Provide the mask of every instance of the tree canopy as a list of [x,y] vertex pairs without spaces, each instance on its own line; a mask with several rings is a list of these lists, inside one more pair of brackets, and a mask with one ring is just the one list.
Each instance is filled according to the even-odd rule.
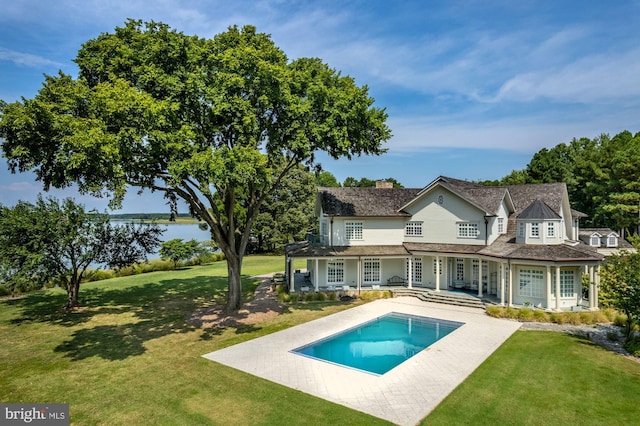
[[77,78],[61,73],[46,78],[36,97],[4,105],[0,115],[0,137],[4,138],[2,148],[12,171],[33,170],[46,189],[77,184],[81,191],[111,198],[113,207],[119,205],[130,187],[164,192],[173,205],[178,198],[185,200],[192,213],[207,223],[216,242],[225,255],[229,273],[228,311],[236,311],[241,305],[241,263],[261,207],[290,172],[300,164],[314,165],[317,151],[323,151],[333,158],[385,153],[382,143],[391,137],[384,109],[374,107],[366,86],[358,86],[351,77],[342,75],[317,58],[288,59],[267,34],[257,32],[255,26],[233,27],[211,39],[185,35],[161,23],[129,20],[124,26],[84,43],[75,60],[80,70]]
[[0,256],[5,283],[12,291],[22,286],[41,286],[54,282],[62,286],[68,293],[67,309],[77,306],[79,287],[82,280],[89,272],[90,266],[95,271],[100,265],[118,269],[145,260],[147,254],[152,252],[158,247],[161,230],[156,225],[138,225],[131,224],[116,226],[111,224],[107,215],[91,211],[87,212],[83,206],[68,198],[59,203],[56,199],[44,199],[40,196],[35,204],[20,202],[13,207],[0,207]]
[[569,144],[561,143],[550,149],[544,148],[536,153],[524,170],[515,170],[500,180],[484,183],[493,184],[516,184],[566,182],[573,208],[590,215],[585,221],[586,226],[609,227],[623,232],[636,233],[640,230],[640,166],[640,132],[633,135],[628,131],[624,131],[612,137],[604,134],[592,139],[585,138],[573,139]]

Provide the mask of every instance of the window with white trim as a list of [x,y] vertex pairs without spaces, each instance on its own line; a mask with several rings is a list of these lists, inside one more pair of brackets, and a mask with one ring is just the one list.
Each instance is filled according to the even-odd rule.
[[519,222],[518,225],[518,237],[520,238],[524,238],[525,236],[526,224],[523,222]]
[[575,275],[573,270],[560,270],[560,297],[575,297],[575,286],[574,279]]
[[497,219],[498,227],[498,233],[501,234],[505,233],[504,224],[504,218],[499,218]]
[[458,223],[458,238],[473,238],[477,237],[479,233],[478,228],[478,223],[461,222],[463,223]]
[[600,237],[597,235],[592,235],[590,238],[590,245],[594,247],[599,247],[600,245]]
[[607,246],[610,247],[617,247],[618,244],[616,235],[611,234],[613,235],[609,235],[607,239]]
[[406,224],[405,229],[405,235],[408,236],[422,236],[423,234],[423,222],[421,221],[411,221]]
[[381,279],[381,262],[379,258],[365,258],[363,261],[363,283],[380,283]]
[[[477,284],[479,281],[479,263],[478,259],[472,259],[472,277],[473,281]],[[483,285],[487,283],[488,264],[486,260],[482,260],[482,279]]]
[[542,270],[521,269],[519,273],[519,295],[526,297],[542,298],[544,294],[544,274]]
[[460,281],[464,280],[464,259],[462,258],[456,258],[456,280]]
[[328,228],[328,224],[326,220],[321,220],[320,225],[321,242],[328,245],[329,237]]
[[[421,284],[423,281],[423,267],[422,258],[411,258],[411,269],[412,283]],[[409,262],[407,259],[406,266],[406,276],[409,276]]]
[[439,275],[441,275],[443,274],[443,270],[442,259],[439,259],[438,261],[435,259],[433,259],[433,273],[435,276],[437,272],[437,268],[439,268]]
[[347,240],[363,240],[363,222],[345,222],[345,236]]
[[345,282],[344,277],[344,260],[340,259],[334,259],[336,260],[331,260],[327,262],[327,284],[342,284]]
[[554,238],[555,238],[555,224],[554,222],[550,222],[548,223],[547,224],[547,237]]
[[530,224],[530,236],[533,238],[539,238],[540,236],[540,223],[536,222],[534,222]]

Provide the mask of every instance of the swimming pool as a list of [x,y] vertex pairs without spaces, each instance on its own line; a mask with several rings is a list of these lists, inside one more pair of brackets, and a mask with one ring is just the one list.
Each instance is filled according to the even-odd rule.
[[393,312],[320,340],[308,344],[292,350],[294,353],[351,368],[378,375],[382,375],[431,345],[460,327],[463,323]]

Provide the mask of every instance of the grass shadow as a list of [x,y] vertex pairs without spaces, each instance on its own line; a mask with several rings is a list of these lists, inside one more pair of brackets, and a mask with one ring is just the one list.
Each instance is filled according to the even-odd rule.
[[[66,302],[66,292],[57,289],[37,292],[18,299],[5,299],[0,305],[11,306],[17,314],[6,322],[17,326],[30,323],[46,323],[67,327],[77,327],[67,339],[60,343],[53,349],[75,361],[95,356],[108,360],[123,360],[129,357],[141,355],[146,351],[145,342],[170,334],[191,332],[199,328],[187,321],[188,315],[199,307],[224,302],[227,291],[227,278],[222,276],[202,276],[153,280],[140,285],[119,279],[83,285],[79,295],[84,306],[76,310],[68,311],[61,308]],[[242,325],[236,328],[238,333],[249,333],[257,329],[253,326]],[[244,287],[250,289],[255,288],[247,275],[243,282]],[[204,334],[212,338],[222,331],[208,330]]]

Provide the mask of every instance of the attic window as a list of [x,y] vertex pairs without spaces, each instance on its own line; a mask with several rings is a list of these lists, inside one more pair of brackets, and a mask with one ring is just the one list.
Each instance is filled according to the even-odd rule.
[[607,247],[617,247],[618,243],[617,241],[617,237],[614,235],[612,234],[608,236],[607,241]]
[[419,221],[411,221],[406,224],[405,229],[405,235],[408,236],[422,236],[423,234],[423,222]]
[[599,247],[600,245],[600,237],[597,235],[592,235],[590,238],[590,245],[594,247]]

